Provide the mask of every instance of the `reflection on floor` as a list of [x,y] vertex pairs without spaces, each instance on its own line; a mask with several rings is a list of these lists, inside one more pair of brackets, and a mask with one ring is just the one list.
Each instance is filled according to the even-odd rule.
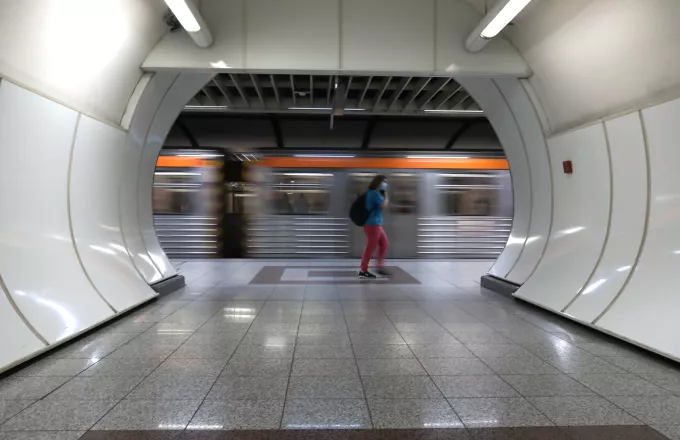
[[189,285],[185,289],[165,296],[0,381],[0,440],[139,439],[388,439],[665,439],[680,439],[680,369],[653,356],[515,300],[483,290],[477,281],[491,263],[400,261],[393,263],[393,280],[360,281],[353,278],[356,270],[352,261],[245,261],[177,262]]

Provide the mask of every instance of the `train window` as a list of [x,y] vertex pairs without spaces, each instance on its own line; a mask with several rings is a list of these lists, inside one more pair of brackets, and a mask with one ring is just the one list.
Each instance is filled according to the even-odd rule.
[[[388,181],[389,187],[388,193],[390,198],[389,211],[393,213],[410,214],[416,213],[417,209],[417,202],[418,181],[419,177],[417,174],[395,173],[386,176]],[[348,195],[348,208],[357,196],[366,192],[371,181],[375,177],[376,173],[355,173],[350,175],[350,181]]]
[[272,182],[268,185],[269,191],[268,197],[273,214],[284,215],[322,215],[328,213],[330,204],[330,192],[333,182],[333,175],[324,173],[305,173],[285,172],[272,175]]
[[435,187],[439,200],[439,205],[443,215],[462,216],[487,216],[498,215],[500,208],[500,202],[499,198],[502,187],[499,175],[488,173],[462,173],[458,174],[438,174],[438,182]]
[[198,208],[197,203],[198,195],[201,190],[201,173],[194,171],[182,171],[174,170],[172,171],[157,171],[154,177],[153,200],[153,212],[159,214],[183,214],[195,212]]

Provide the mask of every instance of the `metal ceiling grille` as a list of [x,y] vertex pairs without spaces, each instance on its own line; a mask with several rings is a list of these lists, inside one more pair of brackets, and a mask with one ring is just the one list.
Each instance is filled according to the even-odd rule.
[[223,73],[218,75],[199,92],[185,107],[185,112],[218,111],[241,113],[293,113],[297,112],[346,114],[355,113],[380,115],[407,116],[430,115],[434,116],[483,117],[483,113],[470,94],[453,79],[446,77],[300,75],[278,74]]

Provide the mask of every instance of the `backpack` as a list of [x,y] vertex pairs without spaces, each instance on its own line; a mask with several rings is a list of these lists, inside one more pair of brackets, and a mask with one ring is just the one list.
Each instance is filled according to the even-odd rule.
[[366,207],[366,193],[358,196],[355,201],[351,205],[349,213],[349,217],[355,225],[360,226],[364,226],[364,225],[368,219],[370,214]]

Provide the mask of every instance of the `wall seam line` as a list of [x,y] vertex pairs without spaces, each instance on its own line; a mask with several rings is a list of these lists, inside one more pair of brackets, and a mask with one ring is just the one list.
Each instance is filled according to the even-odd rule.
[[637,111],[640,123],[643,141],[643,147],[645,152],[647,179],[647,194],[645,220],[642,239],[633,265],[624,283],[618,293],[607,307],[591,322],[594,326],[616,303],[626,289],[636,270],[639,264],[640,259],[646,245],[648,233],[650,213],[651,203],[651,169],[647,131],[641,111]]
[[82,115],[78,113],[76,124],[74,129],[69,158],[67,184],[67,206],[69,229],[71,240],[76,257],[82,270],[88,281],[97,294],[112,311],[116,314],[116,310],[102,294],[94,283],[85,267],[76,242],[73,225],[71,203],[71,189],[72,169],[77,135]]
[[[45,346],[49,346],[48,341],[35,329],[22,312],[10,294],[10,291],[3,278],[0,273],[0,290],[2,290],[11,306],[14,310],[17,315],[24,324]],[[3,80],[0,76],[0,90],[2,87]]]
[[[148,257],[152,265],[160,275],[160,279],[156,281],[161,281],[165,278],[163,272],[158,266],[149,253],[148,244],[147,244],[143,233],[141,227],[139,203],[139,178],[141,171],[141,165],[143,161],[143,157],[144,151],[148,142],[149,134],[154,123],[159,110],[162,106],[169,93],[177,81],[181,76],[181,74],[177,74],[172,82],[163,95],[155,109],[154,113],[146,130],[145,131],[141,150],[139,163],[137,165],[137,173],[136,171],[137,181],[135,187],[136,188],[135,195],[136,217],[137,225],[139,226],[140,238],[144,246],[145,253]],[[153,197],[153,180],[152,183],[152,192],[151,197]]]
[[608,131],[605,123],[602,123],[603,132],[606,146],[609,166],[609,178],[610,190],[609,209],[607,225],[607,229],[601,251],[595,264],[591,272],[586,280],[572,300],[569,301],[566,306],[559,311],[564,314],[568,308],[572,306],[575,301],[582,295],[586,287],[590,284],[600,265],[606,251],[610,236],[615,192],[614,187],[614,178],[612,156],[610,141]]
[[[526,141],[520,125],[516,118],[515,113],[507,98],[494,79],[492,82],[507,106],[514,121],[523,145],[523,152],[527,164],[529,179],[529,193],[530,198],[529,219],[523,245],[515,261],[504,276],[506,279],[520,260],[523,253],[526,248],[527,241],[531,227],[533,219],[532,215],[534,203],[534,195],[533,191],[531,167],[527,150],[526,149]],[[515,209],[514,190],[513,192],[513,210]],[[512,172],[510,169],[511,185],[512,183]],[[513,225],[514,223],[514,213],[513,215]],[[510,235],[512,234],[512,226]]]

